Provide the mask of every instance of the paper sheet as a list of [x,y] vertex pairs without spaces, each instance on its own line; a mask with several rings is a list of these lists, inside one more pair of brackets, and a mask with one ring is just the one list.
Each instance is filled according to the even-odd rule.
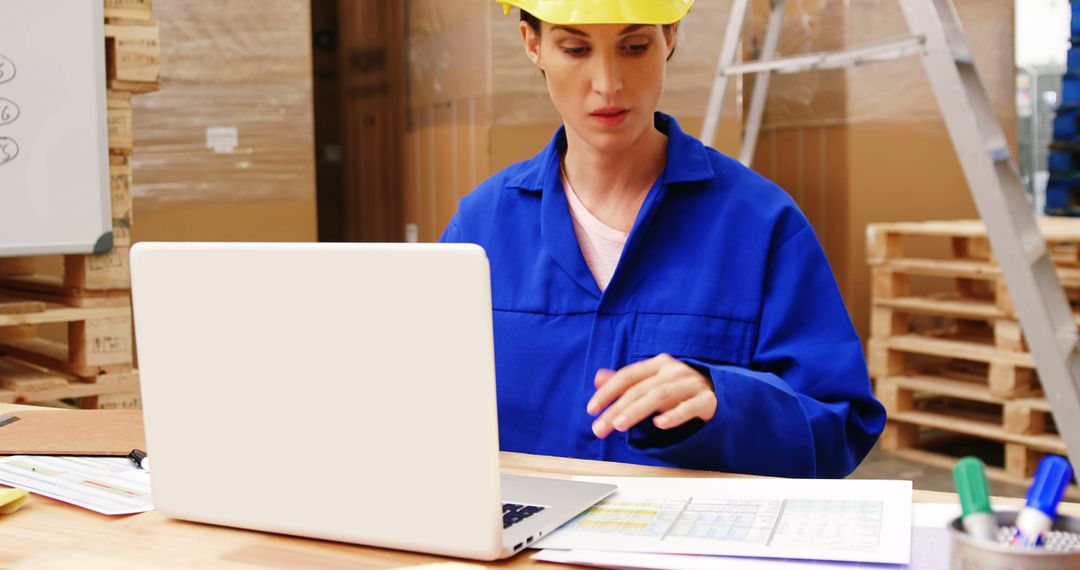
[[136,468],[125,458],[74,457],[52,456],[13,456],[0,458],[0,483],[23,488],[35,493],[108,515],[132,514],[153,510],[150,489],[150,477],[148,472]]
[[946,570],[949,566],[950,555],[948,530],[944,527],[960,513],[960,506],[952,504],[914,504],[912,511],[912,557],[909,565],[878,564],[739,558],[708,556],[633,553],[575,550],[544,550],[533,556],[535,560],[612,568],[670,570],[710,570],[714,568],[757,570],[792,569],[804,567],[808,570],[849,570],[853,568],[875,568],[885,570],[899,569],[914,570]]
[[866,568],[884,570],[949,570],[949,535],[945,528],[918,527],[913,529],[912,538],[913,555],[910,564],[883,564],[848,562],[828,562],[804,560],[724,557],[720,556],[637,553],[574,550],[544,550],[533,556],[534,560],[610,568],[621,568],[637,570],[712,570],[718,568],[729,570],[797,570],[802,567],[808,570],[846,570]]
[[902,564],[909,563],[911,550],[911,481],[764,479],[701,479],[581,477],[575,479],[616,484],[620,489],[608,499],[579,516],[536,544],[536,548],[730,556]]

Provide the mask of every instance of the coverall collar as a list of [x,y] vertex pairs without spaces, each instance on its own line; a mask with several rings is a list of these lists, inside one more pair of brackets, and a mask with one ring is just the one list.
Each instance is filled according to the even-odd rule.
[[[656,111],[654,118],[655,127],[668,136],[666,165],[662,178],[663,185],[709,180],[715,176],[705,146],[697,139],[685,133],[673,116]],[[553,186],[551,181],[559,180],[558,171],[562,155],[568,146],[564,126],[559,128],[553,138],[540,154],[523,164],[519,171],[507,180],[508,187],[537,192]],[[561,185],[557,190],[562,191]]]
[[[554,260],[579,286],[598,299],[603,296],[584,259],[574,230],[560,175],[561,152],[566,148],[565,130],[560,129],[551,142],[540,155],[522,165],[521,171],[506,184],[531,192],[541,192],[541,236],[545,247]],[[667,164],[661,177],[648,193],[639,211],[608,289],[617,289],[628,270],[626,266],[633,257],[641,238],[641,228],[649,225],[657,210],[655,206],[667,188],[676,183],[711,180],[714,175],[705,147],[696,139],[682,132],[674,118],[657,112],[655,119],[656,127],[668,135]]]

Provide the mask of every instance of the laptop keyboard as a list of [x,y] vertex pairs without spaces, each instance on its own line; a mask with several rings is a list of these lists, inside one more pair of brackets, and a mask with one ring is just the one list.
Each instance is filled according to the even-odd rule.
[[545,507],[508,503],[502,503],[503,513],[503,528],[505,529],[543,510]]

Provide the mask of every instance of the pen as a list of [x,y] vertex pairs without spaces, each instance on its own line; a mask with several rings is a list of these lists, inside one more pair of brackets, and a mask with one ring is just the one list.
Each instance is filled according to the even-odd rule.
[[127,456],[130,461],[138,468],[150,472],[150,464],[149,459],[146,453],[138,449],[133,449]]
[[19,420],[20,418],[16,416],[4,415],[0,417],[0,427],[2,427]]
[[1051,530],[1056,513],[1057,506],[1072,477],[1072,468],[1068,461],[1062,457],[1049,454],[1040,461],[1032,484],[1028,492],[1026,505],[1020,512],[1016,521],[1016,531],[1011,542],[1012,546],[1033,547],[1042,545],[1045,533]]
[[970,535],[978,539],[994,542],[998,529],[997,521],[990,504],[988,486],[982,461],[975,457],[969,456],[961,459],[954,468],[953,473],[954,483],[961,502],[962,510],[962,524],[965,531]]

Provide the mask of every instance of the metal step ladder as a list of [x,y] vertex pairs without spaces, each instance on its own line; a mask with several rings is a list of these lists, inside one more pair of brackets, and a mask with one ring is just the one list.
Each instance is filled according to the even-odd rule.
[[1074,471],[1080,473],[1080,339],[1075,319],[1055,270],[990,99],[976,69],[972,54],[952,0],[899,0],[912,35],[856,48],[775,59],[775,54],[787,0],[774,0],[759,61],[736,65],[734,61],[748,7],[748,0],[734,0],[701,137],[708,145],[714,139],[729,76],[757,73],[740,159],[747,166],[752,160],[760,129],[771,74],[842,67],[920,54],[934,93],[980,215],[985,222],[990,243],[997,256],[1036,365],[1044,391],[1054,411],[1055,423],[1070,453]]

